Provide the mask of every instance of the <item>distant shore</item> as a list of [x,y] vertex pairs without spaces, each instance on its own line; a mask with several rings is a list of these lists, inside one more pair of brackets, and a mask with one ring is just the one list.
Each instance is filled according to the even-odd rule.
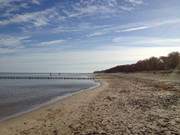
[[83,134],[81,135],[95,134],[99,135],[120,134],[180,134],[180,93],[180,88],[179,75],[175,74],[144,73],[126,74],[117,73],[115,74],[97,74],[97,78],[102,84],[101,86],[89,91],[83,91],[75,94],[55,103],[24,115],[0,123],[0,135],[39,135],[43,134],[54,135],[76,135]]

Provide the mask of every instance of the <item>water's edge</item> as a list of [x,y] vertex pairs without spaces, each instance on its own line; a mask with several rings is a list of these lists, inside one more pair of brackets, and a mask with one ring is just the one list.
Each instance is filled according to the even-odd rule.
[[33,106],[33,107],[25,111],[19,112],[9,116],[5,117],[1,119],[0,118],[0,123],[16,118],[29,113],[40,109],[44,107],[50,106],[51,105],[64,99],[72,96],[76,94],[78,94],[85,91],[93,90],[101,86],[102,84],[102,82],[98,80],[94,80],[95,84],[94,86],[86,88],[79,89],[77,92],[70,93],[62,96],[55,97],[55,98],[41,104]]

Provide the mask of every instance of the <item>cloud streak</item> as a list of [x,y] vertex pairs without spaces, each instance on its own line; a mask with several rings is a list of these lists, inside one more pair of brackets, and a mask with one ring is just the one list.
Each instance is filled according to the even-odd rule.
[[31,4],[41,5],[40,4],[41,0],[32,0],[25,2],[20,1],[22,0],[13,0],[15,1],[7,0],[1,0],[0,2],[2,6],[0,7],[0,11],[3,10],[3,11],[0,16],[5,16],[5,18],[4,19],[0,19],[0,26],[6,26],[4,25],[14,24],[27,23],[37,27],[43,26],[47,26],[48,25],[50,21],[48,20],[52,19],[56,20],[61,21],[65,19],[81,17],[92,16],[100,14],[106,15],[111,14],[115,14],[122,11],[133,9],[137,6],[142,4],[144,2],[141,0],[130,0],[124,0],[121,2],[118,0],[107,0],[109,1],[103,0],[98,1],[92,0],[88,1],[80,0],[79,2],[73,3],[70,10],[63,6],[59,6],[60,4],[55,5],[55,8],[52,8],[39,11],[31,12],[27,12],[19,14],[13,12],[18,11],[21,9],[26,9],[30,8]]
[[164,20],[156,20],[149,22],[139,22],[131,23],[123,25],[124,24],[119,25],[115,25],[109,26],[99,29],[95,29],[94,32],[93,32],[86,37],[91,37],[102,36],[107,34],[118,33],[122,33],[126,32],[127,33],[139,31],[146,30],[158,27],[163,27],[169,25],[171,25],[180,24],[180,18],[172,18],[174,19]]
[[122,1],[116,0],[98,0],[100,1],[95,0],[91,0],[87,1],[82,0],[79,2],[74,4],[72,7],[73,10],[71,11],[67,11],[69,10],[64,11],[65,15],[71,18],[72,17],[81,17],[94,15],[101,14],[115,14],[124,11],[130,11],[134,9],[136,7],[144,3],[144,1],[142,0],[120,0]]
[[0,48],[2,49],[7,48],[5,49],[10,48],[8,49],[17,48],[23,48],[24,44],[25,43],[28,38],[29,40],[29,37],[27,36],[19,37],[15,36],[1,35],[0,40]]
[[65,40],[50,40],[52,41],[41,42],[36,46],[45,46],[43,47],[48,46],[61,45],[63,45],[61,44],[65,42]]
[[18,0],[0,0],[0,6],[1,4],[0,8],[1,16],[6,17],[11,17],[15,15],[17,11],[19,11],[23,9],[28,9],[32,6],[30,5],[38,5],[40,4],[40,0],[30,0],[26,1]]
[[119,30],[116,32],[129,32],[143,30],[152,28],[159,27],[167,25],[171,25],[180,23],[180,19],[178,18],[174,19],[168,20],[161,20],[152,22],[148,22],[143,24],[140,24],[134,27],[131,27]]
[[97,32],[87,35],[87,37],[92,37],[101,36],[107,33],[105,32]]
[[57,13],[54,8],[49,8],[51,9],[47,9],[43,11],[34,12],[23,14],[18,14],[11,18],[5,20],[1,20],[0,23],[1,26],[15,23],[27,23],[31,24],[36,27],[39,27],[44,26],[48,24],[49,24],[50,20],[51,19],[55,18],[57,14]]
[[27,36],[16,36],[4,35],[0,35],[0,55],[7,55],[9,54],[21,52],[22,51],[19,51],[23,49],[27,47],[25,45],[30,41],[29,38],[31,37]]
[[180,47],[180,38],[165,38],[149,37],[115,37],[117,38],[113,38],[112,41],[114,43],[117,45],[124,46],[144,46],[159,47],[159,46],[164,47],[171,47],[169,46],[174,47],[172,46]]

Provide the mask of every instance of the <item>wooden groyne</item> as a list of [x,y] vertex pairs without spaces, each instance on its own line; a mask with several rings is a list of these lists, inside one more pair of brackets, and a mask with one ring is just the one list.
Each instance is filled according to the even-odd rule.
[[64,77],[60,76],[62,77],[56,76],[44,76],[46,77],[42,76],[0,76],[0,79],[55,79],[70,80],[93,80],[96,78],[92,77]]

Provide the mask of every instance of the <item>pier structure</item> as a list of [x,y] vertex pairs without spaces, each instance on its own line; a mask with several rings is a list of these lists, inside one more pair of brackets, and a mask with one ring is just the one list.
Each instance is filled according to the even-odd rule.
[[70,80],[93,80],[95,79],[94,75],[90,75],[88,77],[88,75],[86,76],[85,74],[73,73],[66,75],[63,74],[65,73],[43,73],[45,74],[41,73],[17,73],[19,74],[15,73],[10,73],[6,74],[8,73],[4,74],[0,73],[0,79],[55,79]]

